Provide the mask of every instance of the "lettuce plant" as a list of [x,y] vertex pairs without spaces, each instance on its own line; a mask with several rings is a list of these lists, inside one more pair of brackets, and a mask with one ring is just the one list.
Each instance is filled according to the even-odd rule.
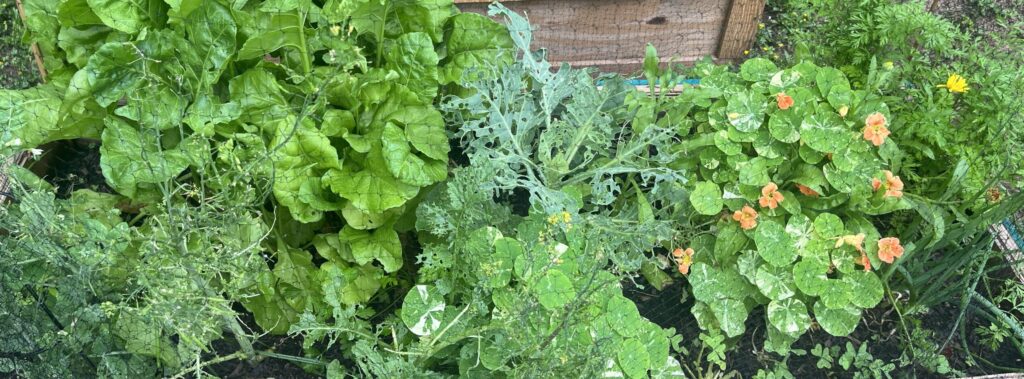
[[[249,205],[267,200],[259,190],[266,187],[273,196],[263,210],[265,223],[274,230],[264,248],[274,252],[273,261],[250,283],[254,293],[241,298],[263,328],[280,333],[306,309],[329,316],[323,286],[345,282],[341,301],[350,305],[366,303],[387,276],[403,267],[402,250],[394,225],[421,189],[447,178],[449,145],[442,115],[432,104],[438,95],[455,88],[467,71],[478,77],[486,73],[472,68],[483,62],[497,63],[511,42],[503,27],[481,15],[459,13],[449,0],[276,1],[220,2],[28,0],[30,39],[42,43],[52,82],[34,89],[0,92],[0,116],[5,127],[0,142],[7,153],[35,147],[50,140],[81,137],[101,139],[101,168],[107,183],[120,194],[143,204],[189,201],[174,189],[181,183]],[[336,214],[344,222],[340,232],[327,214]],[[315,264],[311,246],[327,264]]]

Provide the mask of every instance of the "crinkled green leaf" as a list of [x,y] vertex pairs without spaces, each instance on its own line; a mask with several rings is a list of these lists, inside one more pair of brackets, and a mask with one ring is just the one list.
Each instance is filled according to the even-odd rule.
[[402,255],[402,247],[397,233],[394,229],[385,227],[369,231],[360,230],[346,226],[339,234],[340,240],[349,244],[356,264],[363,265],[375,260],[380,262],[387,273],[394,272],[401,268],[403,264]]
[[445,179],[447,175],[447,162],[427,158],[423,158],[413,153],[403,131],[393,124],[387,123],[381,135],[381,142],[383,149],[384,159],[391,174],[404,183],[411,185],[423,187]]
[[121,194],[134,199],[141,195],[140,188],[154,189],[153,185],[170,180],[180,174],[190,164],[185,152],[178,149],[163,149],[155,131],[147,131],[141,133],[125,121],[113,116],[107,118],[100,148],[100,165],[102,172],[108,183]]

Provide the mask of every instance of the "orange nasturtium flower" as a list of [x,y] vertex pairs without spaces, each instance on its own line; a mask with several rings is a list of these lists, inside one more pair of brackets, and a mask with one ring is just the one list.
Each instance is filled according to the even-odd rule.
[[794,103],[793,98],[788,95],[785,92],[781,92],[776,95],[777,105],[780,110],[786,110],[791,107]]
[[863,135],[864,139],[872,142],[876,146],[880,146],[890,134],[890,132],[886,126],[887,125],[887,121],[884,115],[878,112],[875,112],[868,116],[865,122],[866,126],[863,130]]
[[864,268],[865,273],[866,272],[870,272],[871,270],[871,264],[870,260],[866,254],[862,250],[860,259],[859,260],[858,264],[860,264],[865,267]]
[[759,203],[762,208],[766,207],[772,209],[777,208],[778,204],[784,200],[784,196],[778,192],[778,186],[774,183],[771,182],[763,187],[761,191],[762,195],[759,199]]
[[835,248],[839,248],[845,245],[848,245],[853,247],[859,252],[863,253],[863,242],[866,237],[865,233],[861,233],[854,235],[847,235],[839,237],[835,245]]
[[898,238],[892,237],[887,237],[879,240],[878,243],[878,253],[879,259],[887,263],[893,263],[893,261],[903,255],[904,251],[904,247],[902,247]]
[[684,275],[688,275],[689,269],[693,262],[692,258],[694,251],[691,247],[684,250],[680,248],[676,248],[672,253],[674,259],[678,266],[678,271]]
[[745,205],[741,210],[734,212],[733,217],[734,220],[739,222],[742,229],[747,230],[752,229],[757,226],[757,221],[758,213],[754,209],[749,206]]
[[[898,198],[902,197],[903,193],[904,184],[899,176],[894,176],[892,172],[885,169],[884,173],[886,177],[885,184],[886,191],[883,196],[886,197],[891,197]],[[876,178],[872,178],[872,186],[875,191],[882,187],[882,181]]]
[[798,191],[807,196],[816,197],[818,197],[820,194],[814,190],[806,186],[800,184],[796,184]]
[[969,88],[967,84],[966,78],[963,77],[957,74],[951,74],[948,78],[946,83],[937,86],[941,88],[946,88],[949,92],[954,93],[965,93]]

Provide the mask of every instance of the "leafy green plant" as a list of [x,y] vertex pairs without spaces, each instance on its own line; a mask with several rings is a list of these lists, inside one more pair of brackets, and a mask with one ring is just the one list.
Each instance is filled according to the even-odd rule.
[[858,349],[849,340],[845,346],[845,351],[839,346],[831,346],[827,347],[817,344],[810,352],[812,356],[818,357],[816,367],[826,370],[835,370],[840,368],[845,371],[853,371],[853,378],[872,378],[891,377],[890,373],[895,369],[896,365],[873,357],[867,349],[868,343],[861,343]]
[[[690,174],[689,216],[693,224],[709,225],[687,242],[692,249],[688,259],[679,259],[680,271],[686,274],[697,302],[692,311],[703,329],[731,337],[742,336],[750,309],[766,305],[768,336],[765,349],[783,354],[811,326],[810,308],[820,326],[832,335],[845,336],[855,329],[863,309],[875,306],[883,297],[883,284],[871,270],[903,253],[896,240],[882,237],[868,217],[911,207],[899,178],[884,170],[897,146],[891,140],[877,137],[874,128],[892,117],[883,101],[868,91],[855,90],[839,70],[805,63],[783,70],[766,60],[753,58],[744,63],[737,74],[719,66],[699,65],[688,74],[701,77],[701,86],[686,89],[677,97],[655,94],[645,100],[667,117],[676,117],[680,143],[667,148],[682,155],[672,166],[699,168]],[[673,83],[678,73],[650,72],[663,83]],[[760,204],[759,213],[751,205]]]
[[[120,194],[142,203],[187,201],[168,190],[179,184],[246,202],[254,196],[238,192],[238,180],[259,187],[268,184],[274,196],[262,219],[273,231],[265,247],[276,255],[252,284],[261,295],[241,298],[263,328],[282,334],[308,307],[329,316],[320,283],[322,277],[364,284],[342,298],[347,304],[364,303],[404,264],[396,224],[420,189],[446,179],[449,146],[441,113],[433,107],[433,100],[448,87],[457,88],[462,75],[483,60],[501,61],[501,51],[511,44],[503,27],[477,14],[459,14],[450,1],[366,1],[347,2],[271,1],[229,4],[213,1],[184,4],[144,1],[149,7],[132,7],[114,2],[27,2],[32,40],[42,45],[53,83],[25,91],[3,91],[0,112],[6,122],[0,143],[7,151],[30,149],[49,140],[82,137],[101,139],[101,169],[108,183]],[[326,232],[325,213],[336,213],[345,222],[340,234],[315,236],[300,229]],[[315,266],[309,246],[330,264]]]

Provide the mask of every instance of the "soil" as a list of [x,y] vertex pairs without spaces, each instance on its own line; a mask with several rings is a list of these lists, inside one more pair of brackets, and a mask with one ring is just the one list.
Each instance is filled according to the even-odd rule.
[[42,147],[45,153],[43,158],[28,167],[57,188],[57,196],[61,198],[68,198],[73,191],[80,189],[89,189],[97,192],[110,193],[116,193],[107,183],[100,168],[99,140],[78,139],[76,140],[66,140],[53,142]]

